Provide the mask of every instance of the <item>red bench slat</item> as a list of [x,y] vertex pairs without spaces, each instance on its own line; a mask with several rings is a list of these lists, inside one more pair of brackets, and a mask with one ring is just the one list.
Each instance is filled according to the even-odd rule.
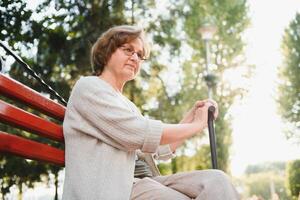
[[64,166],[65,160],[64,155],[64,151],[57,148],[52,147],[48,145],[40,143],[30,140],[14,135],[8,134],[0,131],[0,151],[20,156],[29,159],[41,161],[54,164],[61,166]]
[[62,126],[61,126],[32,114],[21,109],[11,105],[1,100],[0,101],[0,120],[8,124],[19,127],[20,128],[37,134],[57,141],[62,142],[64,141]]
[[[13,127],[16,127],[36,134],[42,137],[57,141],[63,145],[64,141],[62,125],[58,124],[63,121],[66,108],[62,105],[42,95],[34,90],[11,78],[0,73],[0,94],[14,100],[21,102],[22,104],[30,107],[44,115],[38,116],[34,114],[10,104],[0,99],[0,122],[5,123]],[[64,154],[64,150],[53,147],[49,145],[26,138],[0,131],[0,153],[2,153],[14,155],[29,159],[50,163],[61,166],[64,166],[65,161]],[[58,123],[49,121],[45,115],[52,117],[60,121]]]
[[64,117],[65,111],[65,107],[62,105],[52,100],[45,97],[39,93],[32,89],[22,84],[11,78],[4,75],[4,74],[0,73],[0,93],[6,96],[20,101],[27,105],[29,105],[34,108],[46,114],[62,121]]

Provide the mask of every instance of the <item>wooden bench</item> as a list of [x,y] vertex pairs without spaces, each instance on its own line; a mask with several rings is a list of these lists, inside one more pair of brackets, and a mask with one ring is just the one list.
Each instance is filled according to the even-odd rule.
[[[62,125],[66,108],[62,105],[48,98],[19,82],[1,73],[0,74],[0,97],[2,96],[10,100],[6,101],[0,99],[0,122],[40,136],[57,142],[63,145],[64,141]],[[19,156],[25,158],[54,164],[60,166],[64,166],[65,162],[64,154],[64,150],[51,145],[35,141],[30,138],[26,138],[0,130],[0,154],[10,154]],[[0,41],[0,46],[20,64],[24,67],[27,71],[32,76],[52,93],[58,99],[66,105],[65,100],[60,96],[37,75],[25,62],[10,49]],[[214,169],[218,169],[217,162],[216,143],[213,120],[214,107],[209,107],[208,126],[211,152],[212,166]],[[31,113],[24,109],[20,106],[12,105],[11,100],[18,102],[34,110],[35,111]],[[2,68],[2,62],[0,56],[0,63]]]
[[[66,108],[62,105],[46,97],[21,83],[1,73],[0,74],[0,94],[2,98],[0,100],[0,123],[2,123],[28,132],[32,134],[36,134],[42,138],[48,138],[50,142],[48,143],[43,143],[30,139],[33,137],[28,137],[28,138],[0,130],[0,154],[9,154],[19,156],[28,159],[40,161],[60,166],[64,166],[65,161],[64,156],[64,150],[50,145],[51,141],[59,142],[63,147],[64,141],[62,125]],[[25,110],[21,107],[26,106]],[[32,112],[27,111],[32,109]],[[13,104],[7,102],[14,102]],[[15,106],[21,104],[22,106]]]
[[[48,139],[64,144],[64,141],[62,125],[66,108],[62,105],[44,96],[21,83],[1,73],[0,74],[0,95],[4,96],[12,100],[17,101],[43,114],[43,118],[6,102],[0,99],[0,122],[9,125],[13,127],[17,127],[21,129]],[[6,153],[15,155],[29,159],[55,164],[55,165],[64,166],[64,150],[49,145],[11,134],[0,130],[0,153]],[[215,135],[213,125],[213,110],[210,114],[208,123],[212,161],[212,165],[214,169],[217,169],[217,160],[215,139]],[[50,121],[49,117],[54,118],[57,122]]]

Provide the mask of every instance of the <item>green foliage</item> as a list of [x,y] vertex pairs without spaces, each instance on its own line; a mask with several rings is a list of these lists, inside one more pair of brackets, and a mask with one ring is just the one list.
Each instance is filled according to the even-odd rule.
[[159,170],[162,175],[168,175],[172,174],[172,172],[171,165],[167,163],[159,163],[158,166]]
[[[0,9],[1,7],[0,14],[0,39],[1,41],[6,40],[7,40],[11,41],[9,45],[13,46],[19,42],[23,42],[25,43],[29,42],[33,42],[31,35],[28,33],[31,33],[30,28],[32,25],[32,21],[30,20],[32,13],[32,11],[26,8],[26,4],[24,1],[20,0],[10,1],[5,0],[0,2]],[[27,25],[28,28],[24,29]],[[22,32],[19,30],[23,30]]]
[[46,175],[47,173],[45,166],[38,163],[34,161],[28,161],[24,159],[15,157],[7,156],[8,157],[4,156],[1,155],[0,160],[0,175],[1,193],[3,197],[3,199],[8,192],[9,194],[9,189],[12,185],[16,185],[19,189],[20,196],[22,194],[23,186],[24,184],[28,187],[33,187],[35,182],[41,181],[41,177],[42,175]]
[[[226,71],[241,65],[243,61],[235,58],[243,56],[243,49],[244,45],[241,39],[241,34],[247,26],[249,22],[247,15],[247,7],[245,1],[237,1],[233,0],[221,1],[210,1],[198,0],[196,1],[189,1],[184,5],[186,12],[185,11],[184,29],[187,35],[186,41],[193,49],[191,59],[185,62],[183,66],[183,78],[180,92],[177,96],[184,104],[181,111],[186,109],[186,105],[191,105],[195,100],[207,98],[207,87],[204,80],[205,68],[205,47],[198,30],[204,23],[208,21],[215,24],[218,30],[215,36],[211,42],[211,52],[212,62],[216,67],[211,67],[211,71],[217,78],[217,83],[213,88],[213,98],[219,103],[219,116],[215,124],[217,143],[218,164],[221,170],[229,171],[228,167],[229,157],[229,148],[231,144],[231,135],[230,118],[227,114],[230,107],[235,99],[245,93],[241,88],[233,89],[229,87],[227,82],[223,81],[223,76]],[[209,153],[201,156],[204,157],[209,157]]]
[[[149,100],[155,95],[156,104],[148,110],[149,115],[161,119],[166,122],[175,123],[179,121],[184,113],[194,104],[196,100],[207,98],[207,87],[204,80],[205,68],[205,51],[204,44],[200,36],[197,32],[200,27],[208,18],[212,18],[218,29],[216,36],[212,42],[212,61],[216,66],[212,71],[217,77],[217,84],[213,89],[214,93],[213,98],[220,104],[220,114],[216,124],[218,161],[221,169],[228,172],[229,152],[229,148],[231,144],[231,136],[230,117],[226,114],[235,99],[242,96],[245,91],[240,88],[234,90],[229,86],[227,82],[223,82],[223,75],[225,71],[242,65],[243,59],[237,59],[237,57],[243,57],[243,43],[241,39],[241,34],[248,24],[247,9],[245,1],[175,1],[169,4],[168,11],[174,15],[162,15],[163,20],[149,25],[149,31],[156,30],[159,26],[163,34],[154,31],[154,41],[165,46],[160,52],[170,52],[164,60],[169,60],[171,66],[170,71],[177,70],[172,65],[179,65],[177,76],[179,77],[175,85],[180,89],[175,92],[170,92],[170,88],[167,87],[167,81],[164,80],[161,75],[168,70],[167,66],[162,66],[152,61],[148,81],[150,89],[144,93]],[[195,150],[194,160],[199,157],[211,159],[209,151],[202,151],[198,146],[191,147]],[[194,169],[201,168],[210,168],[210,163],[206,161],[207,165],[201,162],[200,166],[194,165]],[[191,57],[189,58],[184,55],[186,50],[185,44],[191,48]],[[181,171],[180,167],[175,165],[176,161],[172,161],[172,168],[177,171]],[[198,144],[202,137],[197,136],[193,139],[196,146]],[[176,63],[176,55],[179,59],[180,63]],[[160,59],[158,55],[154,53],[155,58]],[[170,109],[173,112],[165,112]],[[179,32],[176,30],[184,30]]]
[[243,183],[243,190],[244,190],[243,194],[244,198],[254,196],[260,197],[264,199],[271,199],[271,191],[274,191],[279,198],[283,200],[290,200],[290,196],[288,194],[288,190],[285,186],[285,177],[287,176],[285,172],[286,170],[286,163],[282,162],[269,162],[253,165],[247,166],[246,171],[244,177],[241,178],[241,182]]
[[246,171],[245,169],[245,174],[248,175],[254,174],[258,173],[271,171],[279,173],[285,170],[286,168],[286,163],[284,162],[268,162],[260,164],[252,165],[247,166]]
[[279,111],[283,119],[285,119],[288,125],[287,129],[286,134],[288,138],[295,138],[300,143],[300,123],[299,125],[300,117],[300,66],[300,34],[299,30],[300,24],[300,14],[298,13],[287,28],[286,28],[282,43],[282,49],[284,61],[281,67],[280,65],[279,71],[280,83],[278,89],[278,99]]
[[244,181],[243,181],[247,190],[246,192],[248,197],[254,196],[254,195],[262,197],[264,199],[271,199],[271,187],[274,187],[274,189],[276,193],[279,197],[279,199],[285,200],[289,200],[290,199],[288,195],[287,194],[284,183],[284,177],[277,174],[275,174],[271,172],[262,172],[260,173],[252,174],[247,176]]
[[287,184],[292,197],[296,200],[300,194],[300,160],[295,160],[288,163],[287,172]]
[[211,168],[211,160],[210,156],[206,156],[210,154],[210,147],[207,145],[202,145],[196,153],[195,155],[189,156],[185,155],[188,154],[185,152],[186,148],[181,148],[181,155],[177,155],[176,158],[172,159],[171,163],[166,163],[162,162],[158,164],[161,174],[163,175],[167,175],[178,172],[184,172],[196,170],[201,170]]

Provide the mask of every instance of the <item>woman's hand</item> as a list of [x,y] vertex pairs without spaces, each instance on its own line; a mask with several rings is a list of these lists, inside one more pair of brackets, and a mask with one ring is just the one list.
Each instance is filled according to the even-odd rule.
[[215,106],[216,109],[215,114],[215,118],[217,117],[218,113],[218,106],[216,102],[212,100],[203,100],[201,101],[197,101],[194,105],[180,122],[179,124],[164,124],[164,127],[162,136],[160,144],[170,144],[170,146],[173,152],[182,144],[184,140],[189,138],[193,136],[195,134],[207,127],[208,123],[208,110],[209,106]]
[[210,105],[211,107],[211,103],[205,103],[203,106],[199,107],[196,109],[194,114],[193,121],[190,123],[197,125],[195,126],[199,127],[199,130],[201,130],[207,127],[208,117],[208,109]]
[[180,122],[181,123],[191,123],[193,121],[196,109],[199,107],[204,106],[205,102],[205,100],[201,100],[203,101],[197,101],[189,111],[185,114],[183,118]]
[[183,118],[180,122],[181,123],[191,123],[194,119],[195,111],[199,108],[204,106],[206,104],[204,103],[209,103],[215,107],[216,109],[215,108],[214,118],[216,119],[218,115],[218,105],[214,100],[210,99],[205,99],[207,100],[201,100],[197,101],[189,111],[185,114]]
[[218,108],[218,104],[213,100],[212,99],[208,99],[204,101],[211,103],[213,107],[214,106],[215,107],[214,118],[215,119],[217,119],[219,112]]
[[205,100],[204,105],[199,106],[195,111],[192,123],[198,124],[200,129],[203,129],[207,127],[208,123],[208,109],[210,106],[214,106],[215,108],[214,118],[216,118],[218,115],[218,106],[216,102],[212,100]]

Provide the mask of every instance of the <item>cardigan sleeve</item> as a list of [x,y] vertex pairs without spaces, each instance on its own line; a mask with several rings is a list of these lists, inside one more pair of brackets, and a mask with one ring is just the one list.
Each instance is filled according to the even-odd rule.
[[80,79],[78,84],[76,84],[72,92],[70,105],[72,104],[74,112],[81,116],[81,120],[74,125],[78,130],[94,137],[114,147],[128,151],[139,149],[144,152],[151,153],[155,153],[159,145],[162,133],[162,122],[158,120],[154,120],[146,118],[133,112],[121,100],[116,93],[105,85],[99,84],[98,82],[86,80],[85,81]]
[[170,159],[176,157],[176,156],[172,151],[169,144],[165,144],[167,145],[160,145],[157,149],[157,151],[153,154],[153,158],[157,160],[163,160],[165,161]]

